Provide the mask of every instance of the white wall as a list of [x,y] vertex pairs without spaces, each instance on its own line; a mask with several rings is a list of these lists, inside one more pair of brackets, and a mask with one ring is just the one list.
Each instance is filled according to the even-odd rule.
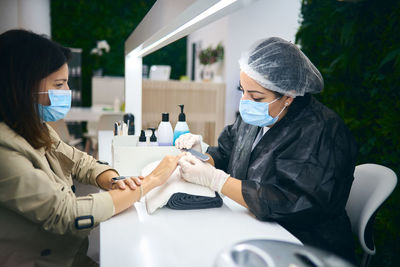
[[[219,42],[222,42],[223,46],[226,46],[225,42],[226,42],[228,35],[228,18],[227,16],[210,24],[196,31],[188,36],[187,44],[187,74],[189,78],[191,74],[192,58],[192,44],[196,42],[196,48],[197,52],[211,46],[214,48],[218,45]],[[201,81],[200,74],[201,66],[197,57],[195,64],[195,71],[196,69],[195,77],[195,81]]]
[[30,30],[36,33],[45,34],[51,37],[50,14],[50,0],[0,0],[0,34],[8,30],[12,29],[16,29],[20,28]]
[[[239,69],[238,60],[242,52],[250,46],[257,40],[268,37],[277,36],[285,39],[294,42],[296,32],[299,27],[301,0],[259,0],[240,10],[189,35],[188,40],[188,51],[191,50],[192,40],[197,40],[202,39],[203,44],[211,43],[216,44],[221,40],[224,44],[225,50],[225,81],[227,85],[226,90],[225,119],[225,125],[234,123],[236,113],[241,95],[237,88],[239,81]],[[203,49],[208,46],[201,45]],[[191,51],[187,58],[190,59]],[[188,75],[190,75],[189,66],[188,68]]]
[[124,77],[106,76],[96,77],[98,76],[92,76],[92,106],[97,105],[107,105],[112,106],[115,102],[117,98],[120,103],[125,102],[125,81]]

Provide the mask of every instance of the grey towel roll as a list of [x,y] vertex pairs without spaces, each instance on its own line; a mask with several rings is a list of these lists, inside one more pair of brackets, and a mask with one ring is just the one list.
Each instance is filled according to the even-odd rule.
[[222,206],[223,202],[222,198],[221,198],[217,192],[215,197],[209,197],[193,195],[178,192],[173,194],[168,201],[166,206],[171,209],[180,210],[202,209],[211,208],[217,208]]

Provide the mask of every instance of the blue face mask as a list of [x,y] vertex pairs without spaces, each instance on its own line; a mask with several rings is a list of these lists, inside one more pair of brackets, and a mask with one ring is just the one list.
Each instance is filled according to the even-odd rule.
[[51,121],[56,121],[64,118],[69,111],[71,106],[71,90],[49,90],[46,92],[41,92],[38,94],[44,93],[48,93],[50,101],[50,106],[45,106],[38,103],[38,108],[41,120],[46,122]]
[[268,102],[257,102],[249,100],[240,100],[239,110],[242,118],[246,123],[257,126],[262,127],[269,126],[273,124],[278,120],[279,116],[283,111],[286,107],[286,105],[279,113],[276,117],[269,116],[269,105],[280,99],[279,97],[271,102],[267,103]]

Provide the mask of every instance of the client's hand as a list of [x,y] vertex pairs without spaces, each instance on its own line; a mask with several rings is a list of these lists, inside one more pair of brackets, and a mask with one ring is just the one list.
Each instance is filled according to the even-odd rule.
[[181,135],[175,142],[175,144],[176,148],[181,149],[189,149],[191,148],[198,151],[198,152],[202,153],[201,143],[201,139],[199,135],[194,135],[190,133],[188,133]]
[[178,163],[180,166],[181,177],[190,182],[194,183],[208,187],[212,190],[221,193],[221,190],[226,181],[230,176],[230,175],[221,170],[217,169],[209,163],[205,163],[196,158],[190,154],[187,154],[181,158]]
[[122,190],[126,189],[126,185],[127,186],[132,190],[134,190],[138,188],[136,187],[141,185],[141,180],[145,178],[142,176],[138,176],[140,177],[127,177],[127,178],[123,180],[119,180],[111,183],[111,189],[115,189],[118,188]]
[[180,155],[176,156],[165,156],[161,162],[159,164],[147,177],[150,177],[153,181],[156,187],[157,186],[162,185],[172,174],[176,168],[179,160],[182,156],[186,155],[186,153],[181,153]]

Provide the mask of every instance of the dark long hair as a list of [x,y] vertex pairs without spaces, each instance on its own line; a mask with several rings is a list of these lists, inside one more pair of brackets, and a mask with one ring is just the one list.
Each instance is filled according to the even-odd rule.
[[24,30],[10,30],[0,35],[0,121],[5,123],[18,134],[24,138],[36,149],[43,147],[49,148],[51,145],[51,139],[47,127],[41,122],[37,106],[38,100],[38,94],[41,80],[56,71],[70,59],[71,54],[70,50],[50,40],[43,36]]

